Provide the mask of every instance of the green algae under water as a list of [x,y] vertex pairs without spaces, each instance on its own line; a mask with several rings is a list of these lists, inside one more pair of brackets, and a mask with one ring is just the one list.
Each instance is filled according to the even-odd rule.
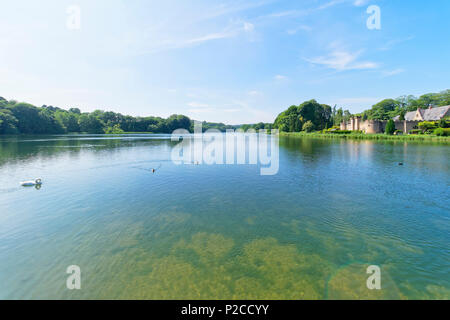
[[[19,299],[434,299],[450,299],[449,207],[450,167],[450,147],[443,145],[413,143],[280,138],[280,169],[276,176],[261,176],[258,166],[244,165],[174,165],[169,159],[174,145],[167,136],[155,135],[109,136],[5,137],[0,142],[0,299]],[[66,267],[77,264],[82,269],[82,289],[77,291],[66,290]],[[366,269],[370,265],[380,265],[382,272],[382,290],[368,290]],[[41,189],[20,188],[17,182],[39,177],[45,181]],[[159,168],[155,175],[151,173],[151,168]]]

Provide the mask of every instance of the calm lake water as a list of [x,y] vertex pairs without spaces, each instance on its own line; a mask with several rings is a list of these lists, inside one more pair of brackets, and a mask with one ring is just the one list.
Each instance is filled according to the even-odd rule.
[[[129,135],[125,136],[68,136],[0,137],[0,299],[336,299],[450,299],[450,147],[445,145],[387,142],[280,138],[280,164],[278,175],[261,177],[259,167],[250,165],[176,165],[169,160],[175,143],[164,135]],[[66,268],[77,264],[81,269],[82,290],[66,290]],[[366,286],[368,265],[378,265],[381,269],[382,290],[369,291]],[[18,182],[41,177],[44,183],[40,189],[20,187]],[[150,168],[159,168],[154,175]]]

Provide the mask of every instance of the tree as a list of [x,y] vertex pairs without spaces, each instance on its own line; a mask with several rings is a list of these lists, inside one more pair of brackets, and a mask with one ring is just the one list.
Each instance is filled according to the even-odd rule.
[[440,120],[438,125],[439,125],[440,128],[447,128],[447,122],[444,118]]
[[279,115],[275,120],[273,127],[281,131],[290,132],[299,132],[303,127],[306,122],[310,121],[317,130],[321,130],[327,127],[332,126],[333,122],[333,117],[332,119],[333,111],[331,106],[320,104],[315,100],[311,100],[303,103],[298,106],[293,105]]
[[121,125],[117,124],[112,127],[108,127],[105,129],[105,133],[108,134],[123,134],[124,132],[120,127],[120,126]]
[[428,121],[423,121],[425,122],[420,122],[418,125],[419,129],[423,130],[422,131],[422,133],[427,133],[425,132],[429,131],[433,130],[437,128],[437,126],[434,122]]
[[92,114],[82,114],[79,119],[79,124],[81,132],[83,132],[93,134],[97,134],[104,133],[103,127],[103,123],[96,117]]
[[396,129],[395,128],[395,124],[393,120],[391,119],[387,122],[385,130],[385,133],[389,135],[393,135]]
[[0,110],[0,134],[15,134],[19,133],[19,131],[17,127],[18,121],[12,114],[10,110],[2,109],[4,110]]
[[398,101],[391,99],[386,99],[372,106],[371,110],[366,111],[369,119],[378,120],[387,120],[400,113],[400,104]]
[[309,120],[305,123],[304,123],[303,127],[303,131],[308,132],[312,132],[314,129],[314,124],[310,121]]

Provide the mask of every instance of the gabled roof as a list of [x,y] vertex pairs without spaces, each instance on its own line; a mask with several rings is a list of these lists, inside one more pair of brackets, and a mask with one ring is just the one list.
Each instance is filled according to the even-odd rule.
[[[407,112],[404,117],[406,121],[413,121],[415,117],[417,112],[419,112],[424,121],[436,121],[441,119],[445,116],[450,114],[450,106],[442,106],[444,107],[439,107],[427,109],[419,109],[415,111]],[[396,116],[393,121],[399,121],[400,117],[401,116]]]
[[450,106],[442,106],[444,107],[440,107],[428,109],[424,110],[423,117],[426,121],[434,121],[442,119],[449,111],[450,110]]
[[[410,111],[412,112],[407,112],[404,117],[405,119],[405,120],[409,121],[413,121],[413,119],[414,119],[417,112],[418,111]],[[400,116],[397,116],[393,118],[394,121],[398,121],[400,120]]]

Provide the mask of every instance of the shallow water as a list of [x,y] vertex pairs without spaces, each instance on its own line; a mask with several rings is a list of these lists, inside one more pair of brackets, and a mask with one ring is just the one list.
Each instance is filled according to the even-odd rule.
[[[175,165],[170,160],[171,151],[175,144],[165,135],[128,135],[115,137],[99,136],[1,137],[0,143],[0,299],[19,299],[308,299],[450,299],[450,293],[450,167],[450,147],[443,145],[414,143],[280,138],[280,167],[277,176],[261,176],[257,165]],[[66,267],[77,264],[82,269],[82,290],[66,290]],[[382,267],[382,290],[368,290],[366,269],[370,264]],[[19,181],[41,177],[44,183],[40,189],[19,187]],[[151,168],[159,168],[154,175]]]

